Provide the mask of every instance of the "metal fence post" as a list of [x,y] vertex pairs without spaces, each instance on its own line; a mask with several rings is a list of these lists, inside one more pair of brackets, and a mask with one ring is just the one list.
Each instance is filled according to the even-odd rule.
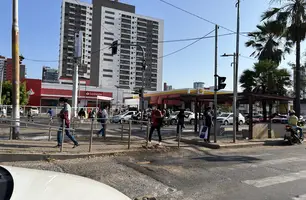
[[179,130],[178,139],[178,148],[180,148],[181,132],[182,131],[181,127],[182,126],[179,126]]
[[129,128],[128,141],[128,149],[130,149],[131,136],[132,128],[132,122],[133,121],[129,120]]
[[121,123],[121,140],[123,140],[123,135],[124,127],[123,123]]
[[93,135],[93,129],[94,129],[93,125],[94,119],[92,119],[91,122],[91,130],[90,135],[89,148],[89,152],[93,151],[92,150]]
[[150,124],[150,120],[148,120],[147,125],[146,138],[146,147],[148,147],[149,140],[149,136]]
[[10,128],[9,139],[12,140],[12,120],[10,123]]
[[63,122],[62,127],[62,139],[60,148],[60,152],[63,152],[63,147],[64,139],[65,125],[65,119],[63,119],[63,120],[62,124]]
[[49,134],[48,141],[51,141],[51,125],[49,128]]

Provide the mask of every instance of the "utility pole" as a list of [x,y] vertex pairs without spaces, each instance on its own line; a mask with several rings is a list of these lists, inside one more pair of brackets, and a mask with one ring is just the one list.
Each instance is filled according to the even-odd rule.
[[218,74],[217,74],[218,72],[217,67],[218,67],[217,63],[218,65],[218,27],[219,29],[218,25],[215,25],[215,63],[214,80],[214,143],[218,142],[217,141],[217,88]]
[[19,35],[18,14],[18,0],[13,0],[13,14],[12,35],[12,52],[13,76],[12,80],[13,82],[12,107],[13,107],[12,112],[12,116],[14,121],[13,134],[12,133],[13,139],[19,139],[19,135],[20,121],[19,123],[20,117],[20,105],[19,107],[20,100],[19,102],[20,94],[19,88],[20,86],[20,81],[19,50]]
[[4,74],[4,65],[1,71],[1,77],[0,90],[0,103],[2,106],[2,94],[3,80],[4,76],[3,78]]
[[237,102],[238,84],[238,78],[239,60],[239,53],[240,35],[240,0],[237,0],[236,6],[237,10],[237,22],[236,39],[236,58],[235,67],[234,67],[236,71],[235,74],[236,74],[235,78],[234,89],[234,96],[236,96],[236,101],[234,101],[236,110],[234,117],[236,118],[236,123],[238,124],[235,124],[238,132],[239,112],[237,106]]
[[233,113],[233,143],[237,142],[236,141],[237,129],[236,122],[237,124],[237,117],[236,119],[237,113],[237,108],[236,104],[237,100],[237,78],[236,59],[236,53],[232,53],[234,54],[225,54],[221,56],[224,57],[233,57],[233,64],[232,62],[233,70],[233,88],[234,86],[233,97],[232,107]]
[[80,33],[75,33],[75,42],[74,63],[74,67],[73,82],[72,101],[72,112],[74,117],[77,117],[78,97],[78,87],[79,79],[78,74],[79,70],[78,69],[81,62],[82,54],[83,32],[81,31],[78,32]]

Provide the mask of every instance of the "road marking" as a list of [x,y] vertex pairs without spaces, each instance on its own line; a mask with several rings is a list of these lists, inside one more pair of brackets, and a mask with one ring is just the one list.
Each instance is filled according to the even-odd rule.
[[265,153],[261,154],[248,154],[245,156],[254,157],[261,157],[273,155],[273,154],[268,153]]
[[301,171],[296,173],[290,173],[288,174],[271,177],[263,178],[264,179],[248,180],[242,182],[255,187],[260,188],[274,185],[283,183],[290,182],[306,178],[306,169],[305,171]]
[[302,194],[304,195],[299,195],[295,197],[292,198],[292,200],[306,200],[306,194]]

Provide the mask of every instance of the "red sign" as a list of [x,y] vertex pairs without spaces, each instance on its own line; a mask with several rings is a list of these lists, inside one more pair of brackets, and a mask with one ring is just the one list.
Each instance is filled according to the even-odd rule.
[[86,91],[85,95],[88,96],[102,96],[105,94],[102,92],[90,92]]

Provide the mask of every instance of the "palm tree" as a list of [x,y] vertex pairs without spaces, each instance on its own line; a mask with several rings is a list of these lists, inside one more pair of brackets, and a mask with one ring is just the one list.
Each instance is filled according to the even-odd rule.
[[[244,87],[244,92],[255,92],[265,94],[271,94],[283,96],[287,93],[287,87],[291,85],[290,72],[286,69],[279,69],[277,63],[270,60],[263,60],[255,63],[252,70],[245,70],[241,76],[239,81],[243,89]],[[266,101],[262,101],[263,113],[264,119],[266,122],[266,116],[267,112],[266,107]]]
[[295,90],[296,94],[295,101],[295,109],[298,117],[300,114],[300,71],[301,67],[300,63],[301,51],[300,52],[301,45],[301,41],[305,40],[306,34],[306,0],[271,0],[272,3],[278,3],[282,5],[277,8],[272,8],[265,12],[262,16],[262,20],[268,20],[273,19],[282,25],[283,32],[278,32],[279,36],[284,37],[288,41],[292,41],[296,46],[296,77],[295,79],[296,83]]
[[286,53],[290,53],[290,49],[292,46],[292,42],[289,41],[284,44],[282,44],[281,40],[278,34],[282,29],[282,25],[275,21],[267,21],[260,25],[256,25],[258,30],[250,33],[248,35],[251,39],[244,44],[248,47],[252,47],[256,50],[249,56],[252,56],[256,58],[258,58],[258,60],[271,60],[278,64],[280,64],[281,60],[284,59],[284,54]]

